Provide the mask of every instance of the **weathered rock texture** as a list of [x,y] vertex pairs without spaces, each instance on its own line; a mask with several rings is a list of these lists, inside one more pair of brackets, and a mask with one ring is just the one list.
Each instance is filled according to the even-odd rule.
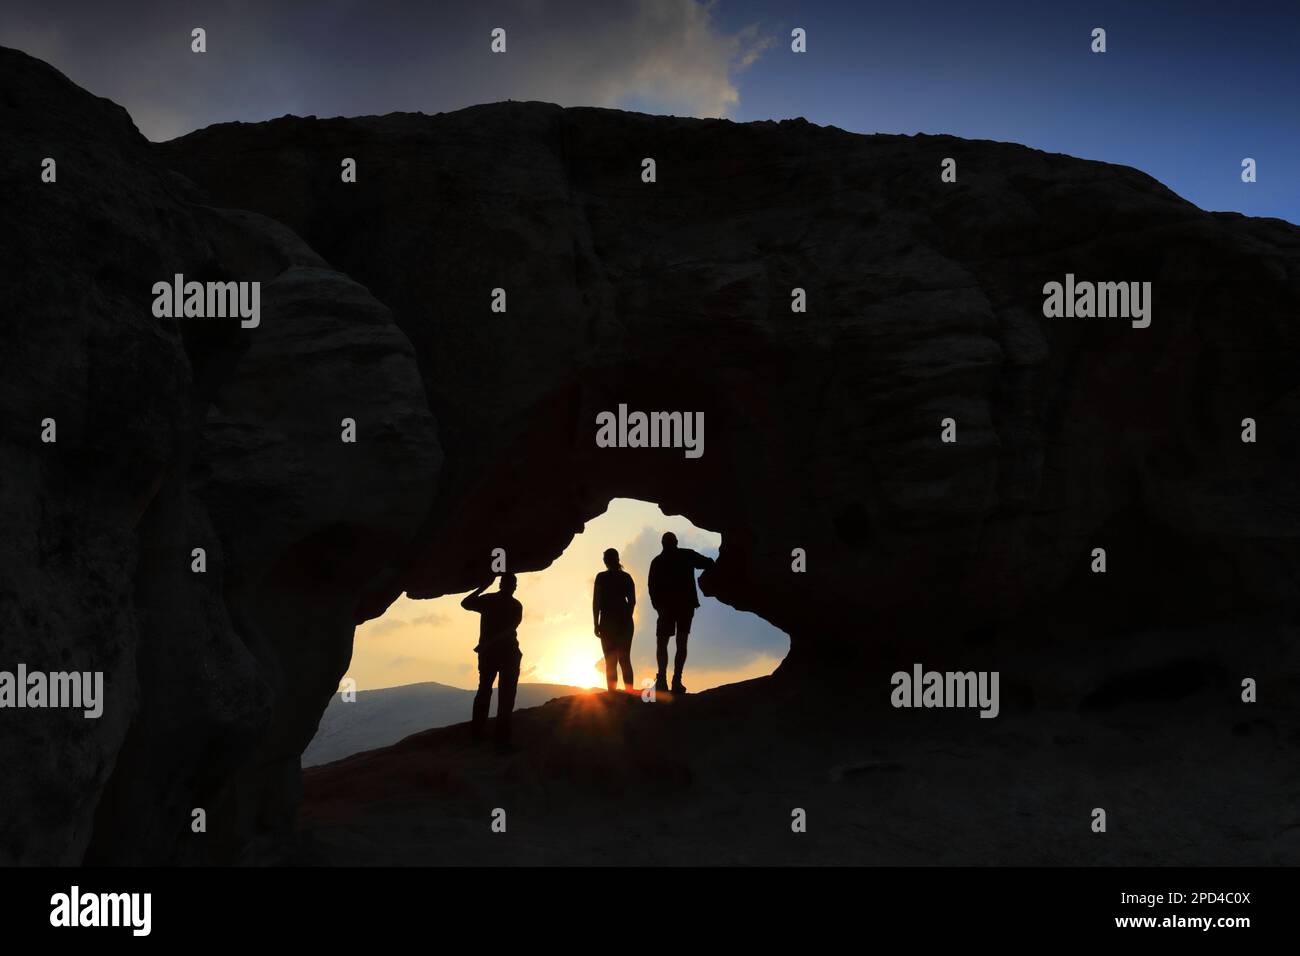
[[[0,50],[0,172],[7,222],[0,234],[0,299],[4,304],[0,501],[2,669],[105,671],[106,706],[98,721],[67,710],[1,710],[0,862],[130,861],[236,855],[249,835],[268,829],[292,807],[301,753],[350,656],[352,625],[363,591],[386,586],[433,494],[441,455],[409,343],[385,307],[354,281],[329,267],[286,228],[252,213],[222,211],[194,201],[194,188],[166,171],[121,108],[81,91],[44,63]],[[189,278],[261,281],[262,323],[243,330],[236,319],[154,319],[151,286],[179,272]],[[194,807],[208,811],[207,839],[182,844]],[[365,444],[341,443],[341,418],[354,417]],[[58,161],[56,183],[40,182],[40,161],[48,155]],[[207,573],[192,573],[192,548],[206,549]],[[45,417],[56,421],[57,443],[39,440]]]
[[[858,136],[797,121],[745,125],[513,102],[450,113],[215,126],[159,147],[162,156],[225,205],[254,209],[292,226],[317,250],[388,304],[415,346],[449,458],[433,513],[401,586],[429,596],[470,586],[489,546],[506,545],[516,568],[542,567],[613,494],[650,498],[724,534],[723,558],[709,585],[722,600],[759,613],[791,634],[793,664],[835,663],[847,651],[924,648],[949,636],[995,627],[1004,640],[1089,642],[1159,623],[1295,607],[1300,502],[1295,481],[1300,293],[1300,231],[1285,222],[1202,212],[1138,171],[1001,144],[942,137]],[[597,450],[594,414],[617,407],[706,410],[706,455],[696,462],[674,452]],[[1122,319],[1043,319],[1043,286],[1070,273],[1087,280],[1149,280],[1155,285],[1152,327],[1138,330]],[[1088,572],[1092,547],[1108,547],[1113,571],[1104,579]],[[1241,418],[1256,418],[1265,440],[1242,444]],[[791,548],[808,549],[809,573],[790,574]],[[959,183],[940,183],[940,159],[957,158]],[[791,314],[791,288],[807,290],[808,314]],[[341,158],[357,159],[358,183],[341,183]],[[939,442],[943,417],[957,419],[957,444]],[[509,292],[508,314],[488,310],[495,287]],[[641,159],[656,158],[658,183],[641,182]]]
[[[6,50],[1,59],[4,304],[3,663],[106,669],[111,691],[104,719],[5,714],[0,760],[35,771],[3,781],[0,858],[30,862],[184,858],[191,806],[205,806],[217,835],[204,850],[231,859],[292,811],[300,753],[349,657],[351,629],[404,590],[417,598],[466,590],[481,579],[491,548],[505,547],[514,571],[544,568],[613,496],[646,498],[724,535],[706,590],[787,630],[792,650],[780,676],[812,695],[829,680],[870,681],[898,665],[1000,666],[1025,700],[1075,706],[1125,694],[1124,668],[1140,664],[1173,681],[1222,683],[1286,658],[1275,629],[1295,622],[1300,564],[1300,499],[1295,478],[1300,390],[1300,230],[1284,222],[1202,212],[1138,171],[1008,145],[943,137],[860,136],[796,121],[742,124],[512,102],[441,114],[220,125],[150,148],[120,109],[77,89],[45,65]],[[263,280],[262,327],[153,319],[149,288],[172,275]],[[1154,283],[1152,327],[1134,330],[1125,319],[1043,319],[1042,285],[1070,272],[1082,279]],[[705,412],[705,455],[595,447],[595,415],[618,407]],[[39,160],[59,158],[59,184],[39,183]],[[188,571],[193,546],[209,548],[208,575]],[[44,416],[60,420],[57,446],[37,440]],[[1088,572],[1093,547],[1108,549],[1108,574]],[[343,416],[358,420],[358,444],[338,441]],[[939,182],[942,158],[957,158],[959,183]],[[1242,418],[1258,421],[1259,443],[1240,442]],[[793,287],[807,290],[808,313],[790,313]],[[656,158],[658,183],[640,181],[642,158]],[[808,573],[790,572],[794,547],[807,549]],[[939,442],[944,417],[957,420],[957,443]],[[357,159],[358,182],[340,182],[343,158]],[[508,312],[490,311],[492,289],[507,290]]]

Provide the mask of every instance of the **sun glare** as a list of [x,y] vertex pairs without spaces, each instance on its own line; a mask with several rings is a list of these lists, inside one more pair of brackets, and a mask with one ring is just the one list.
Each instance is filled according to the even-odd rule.
[[589,634],[585,636],[569,635],[549,647],[543,660],[539,663],[537,676],[532,680],[586,688],[601,687],[605,686],[604,664],[598,639]]
[[[520,574],[517,593],[525,612],[517,634],[523,654],[521,682],[603,689],[606,683],[601,644],[590,628],[592,587],[595,575],[603,569],[603,550],[614,546],[635,583],[638,601],[632,657],[637,682],[655,676],[655,616],[646,594],[648,566],[660,549],[662,532],[672,530],[685,545],[714,556],[721,544],[720,534],[695,527],[681,515],[665,515],[656,504],[632,499],[614,499],[605,514],[593,519],[548,568]],[[358,627],[349,674],[363,690],[431,681],[465,689],[475,688],[477,661],[472,649],[479,639],[479,617],[461,608],[462,593],[429,600],[400,597],[385,615]],[[770,625],[760,625],[706,597],[697,618],[685,684],[695,691],[771,672],[788,647],[788,638]]]

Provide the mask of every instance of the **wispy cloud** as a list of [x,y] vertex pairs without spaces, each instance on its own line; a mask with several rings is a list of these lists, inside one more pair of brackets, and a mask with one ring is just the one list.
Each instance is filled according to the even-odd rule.
[[366,626],[365,632],[369,635],[376,636],[402,629],[408,626],[409,622],[395,618],[384,617]]
[[411,619],[410,623],[414,625],[430,627],[438,627],[445,626],[450,623],[450,619],[448,615],[436,612],[419,616]]
[[640,0],[636,3],[616,2],[608,4],[594,31],[590,25],[549,37],[542,60],[550,67],[541,70],[542,62],[533,63],[540,97],[564,104],[638,108],[650,111],[710,117],[728,116],[740,101],[736,75],[753,64],[775,41],[752,26],[730,35],[720,31],[713,18],[714,3],[703,4],[692,0]]

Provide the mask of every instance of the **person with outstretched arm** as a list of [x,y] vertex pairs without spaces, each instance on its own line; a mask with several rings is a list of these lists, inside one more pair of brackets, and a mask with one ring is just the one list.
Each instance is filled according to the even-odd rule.
[[699,605],[695,571],[713,567],[715,561],[689,548],[679,548],[675,534],[667,531],[662,537],[663,551],[651,561],[648,578],[648,587],[651,603],[658,615],[656,628],[658,673],[655,687],[657,691],[669,691],[666,676],[669,638],[676,637],[676,649],[671,693],[686,694],[681,678],[687,654],[687,644],[694,612]]
[[517,630],[522,618],[522,605],[513,595],[517,584],[515,574],[501,574],[498,591],[487,594],[482,593],[492,582],[491,578],[464,598],[461,603],[462,607],[480,614],[480,631],[479,642],[474,649],[478,654],[479,683],[472,709],[471,733],[474,740],[483,740],[490,709],[493,683],[499,679],[497,716],[494,731],[495,743],[500,750],[510,746],[510,722],[518,685],[522,655],[517,638]]

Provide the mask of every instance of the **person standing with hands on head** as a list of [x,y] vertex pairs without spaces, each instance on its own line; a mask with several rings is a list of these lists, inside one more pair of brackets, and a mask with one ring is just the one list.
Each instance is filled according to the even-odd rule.
[[593,620],[595,635],[600,638],[605,661],[608,691],[612,693],[617,690],[618,670],[621,664],[625,691],[634,691],[634,682],[630,654],[634,626],[633,613],[636,602],[635,585],[630,575],[622,569],[617,550],[610,547],[602,556],[607,569],[596,576],[593,589]]
[[694,612],[699,605],[695,571],[713,567],[715,562],[693,550],[679,547],[675,534],[667,531],[662,537],[663,551],[651,561],[648,579],[648,589],[652,605],[658,613],[656,629],[658,673],[655,686],[656,691],[669,691],[666,676],[668,640],[676,635],[676,648],[671,693],[686,694],[681,678],[687,654],[687,644]]
[[472,709],[471,733],[474,740],[483,740],[490,707],[493,683],[499,678],[497,714],[494,737],[498,749],[507,749],[510,744],[510,722],[518,685],[522,655],[517,638],[517,630],[522,618],[522,605],[513,595],[517,584],[515,574],[507,573],[501,575],[498,591],[488,594],[482,592],[493,582],[491,577],[461,601],[462,608],[481,614],[479,642],[474,649],[478,654],[479,683]]

